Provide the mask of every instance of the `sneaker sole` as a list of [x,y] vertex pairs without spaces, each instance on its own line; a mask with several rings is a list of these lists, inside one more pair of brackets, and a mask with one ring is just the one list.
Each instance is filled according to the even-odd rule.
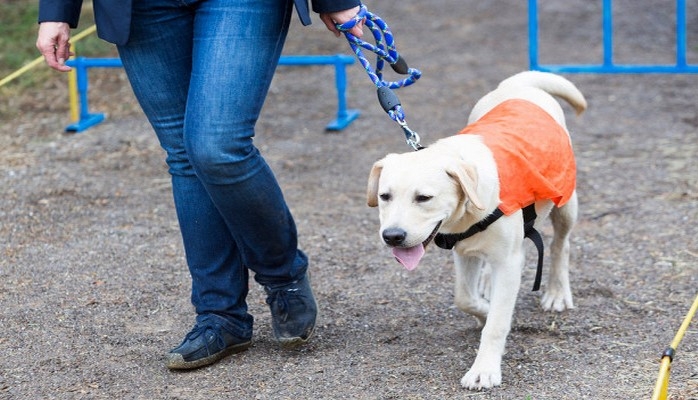
[[167,369],[180,370],[186,370],[198,368],[212,364],[230,355],[242,352],[246,350],[250,347],[251,341],[234,345],[233,345],[215,354],[193,361],[185,361],[180,353],[167,353]]
[[309,341],[312,336],[312,334],[305,339],[301,337],[287,338],[281,338],[277,339],[278,343],[281,348],[289,350],[294,349],[303,345]]

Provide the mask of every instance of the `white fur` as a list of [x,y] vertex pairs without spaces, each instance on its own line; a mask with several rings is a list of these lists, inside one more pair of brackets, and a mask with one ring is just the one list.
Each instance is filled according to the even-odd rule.
[[[406,234],[401,247],[410,247],[423,243],[441,220],[441,233],[462,232],[483,218],[499,204],[499,184],[496,164],[490,151],[477,134],[449,136],[420,151],[388,155],[374,164],[369,177],[367,196],[369,206],[379,206],[380,229],[381,235],[388,229],[402,229]],[[524,257],[522,215],[520,211],[508,216],[504,216],[486,230],[458,243],[453,250],[455,269],[455,304],[462,310],[473,315],[483,328],[478,352],[470,370],[461,378],[461,384],[468,389],[490,388],[502,383],[501,362],[520,284]],[[525,71],[502,81],[498,88],[484,96],[474,107],[468,121],[476,121],[498,104],[508,99],[523,99],[533,102],[545,110],[566,130],[564,111],[550,94],[563,98],[580,113],[587,107],[581,91],[563,77],[548,73]],[[550,214],[554,230],[550,254],[551,269],[541,304],[544,310],[561,311],[574,308],[568,275],[569,253],[569,235],[576,220],[578,203],[575,193],[564,206],[557,208],[549,200],[535,203],[538,216],[536,226]]]

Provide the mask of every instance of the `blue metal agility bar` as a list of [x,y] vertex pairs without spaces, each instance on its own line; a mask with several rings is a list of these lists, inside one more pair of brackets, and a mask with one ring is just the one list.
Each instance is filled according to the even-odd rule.
[[591,64],[573,65],[539,64],[538,35],[538,19],[537,0],[529,0],[528,4],[529,18],[528,24],[529,36],[529,53],[530,69],[534,70],[563,73],[698,73],[698,65],[687,63],[686,16],[686,0],[676,0],[676,64],[652,65],[614,64],[613,57],[612,0],[603,0],[602,9],[603,55],[603,63],[598,65]]
[[[347,109],[345,93],[347,88],[346,65],[354,64],[354,58],[347,55],[339,54],[335,55],[285,55],[280,58],[278,65],[306,66],[311,65],[335,65],[335,84],[337,91],[337,109],[336,118],[326,125],[327,130],[336,131],[341,130],[347,126],[360,115],[360,111],[352,109]],[[120,58],[95,58],[77,57],[66,62],[71,67],[75,68],[77,77],[77,89],[80,103],[79,112],[79,120],[65,127],[67,132],[81,132],[103,121],[106,115],[100,113],[90,113],[88,98],[88,69],[97,67],[104,68],[123,68]]]

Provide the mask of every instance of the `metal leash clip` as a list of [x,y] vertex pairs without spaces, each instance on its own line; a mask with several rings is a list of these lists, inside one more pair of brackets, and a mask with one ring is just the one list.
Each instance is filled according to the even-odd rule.
[[398,120],[397,122],[401,127],[406,137],[406,143],[410,146],[416,151],[420,150],[425,148],[420,143],[420,137],[418,133],[413,131],[409,128],[404,120]]

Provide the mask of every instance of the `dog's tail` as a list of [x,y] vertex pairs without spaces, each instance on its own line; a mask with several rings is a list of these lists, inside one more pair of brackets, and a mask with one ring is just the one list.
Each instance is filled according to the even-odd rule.
[[587,103],[581,91],[571,82],[562,76],[551,73],[536,71],[524,71],[508,78],[502,81],[499,86],[515,86],[519,87],[524,86],[534,87],[542,90],[550,94],[561,98],[568,102],[575,110],[578,115],[582,113],[587,107]]

